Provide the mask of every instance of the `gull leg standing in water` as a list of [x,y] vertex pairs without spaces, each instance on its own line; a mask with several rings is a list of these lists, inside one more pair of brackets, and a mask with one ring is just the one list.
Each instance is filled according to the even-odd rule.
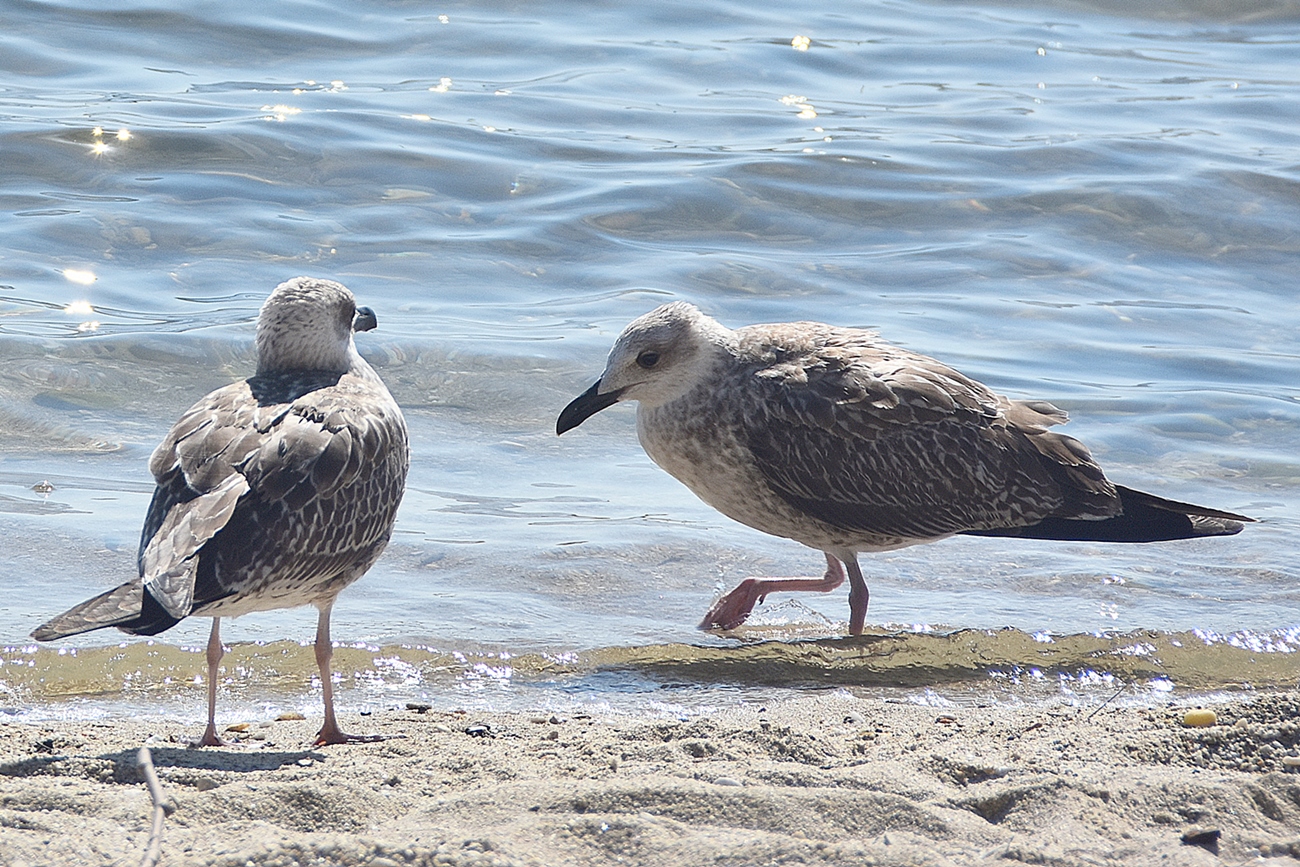
[[356,351],[352,333],[377,326],[370,308],[357,308],[352,293],[337,282],[300,277],[277,286],[262,307],[257,324],[257,371],[253,377],[212,392],[184,413],[152,455],[150,469],[158,484],[144,524],[138,558],[139,577],[59,615],[33,632],[36,640],[47,641],[110,626],[135,635],[157,635],[189,615],[214,618],[206,653],[208,672],[208,725],[198,745],[221,745],[215,723],[217,669],[224,652],[219,633],[220,617],[311,604],[320,610],[315,649],[324,698],[324,722],[314,742],[321,745],[380,739],[343,733],[336,722],[330,667],[329,616],[339,592],[366,573],[389,542],[409,466],[408,436],[402,413],[378,375]]
[[1236,534],[1252,518],[1166,499],[1110,483],[1083,443],[1048,428],[1066,421],[1066,413],[1046,402],[1010,400],[932,358],[885,344],[873,332],[808,322],[748,326],[732,331],[685,302],[674,302],[633,320],[614,344],[601,379],[562,410],[555,429],[561,435],[617,401],[636,400],[638,440],[652,460],[725,515],[760,531],[795,540],[825,553],[829,567],[823,578],[748,579],[712,606],[700,628],[731,629],[741,624],[768,593],[780,590],[830,591],[850,580],[850,634],[862,633],[870,594],[856,558],[859,552],[888,551],[959,534],[1084,541],[1147,542]]

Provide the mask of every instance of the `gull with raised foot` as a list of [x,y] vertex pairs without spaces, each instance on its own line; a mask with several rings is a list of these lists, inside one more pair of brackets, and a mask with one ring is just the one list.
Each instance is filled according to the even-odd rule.
[[1066,413],[1047,402],[1008,399],[932,358],[884,343],[872,331],[808,322],[756,325],[730,330],[684,301],[665,305],[631,322],[613,345],[602,378],[562,410],[555,428],[560,435],[618,401],[637,401],[637,436],[649,457],[712,507],[744,525],[823,551],[828,565],[823,578],[747,579],[711,607],[700,628],[733,629],[745,621],[755,605],[773,591],[831,591],[849,580],[849,633],[862,633],[870,596],[856,554],[892,550],[961,534],[1053,540],[1151,542],[1236,534],[1251,517],[1179,502],[1113,484],[1080,441],[1048,429],[1067,420]]

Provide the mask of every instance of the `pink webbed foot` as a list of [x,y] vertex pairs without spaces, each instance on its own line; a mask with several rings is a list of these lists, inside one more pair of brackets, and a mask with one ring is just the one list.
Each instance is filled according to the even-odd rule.
[[761,590],[759,580],[751,577],[744,580],[734,589],[722,597],[710,608],[697,628],[704,630],[716,629],[729,630],[738,627],[747,619],[755,605],[763,601],[767,594]]
[[356,735],[343,732],[335,726],[331,729],[327,724],[318,732],[313,742],[313,746],[322,746],[344,744],[367,743],[376,743],[386,740],[404,737],[404,735]]
[[217,747],[228,747],[239,746],[238,742],[226,741],[218,735],[214,724],[209,724],[202,736],[197,738],[193,737],[183,738],[181,742],[188,748]]
[[828,569],[822,578],[773,578],[765,579],[747,578],[734,589],[720,599],[711,607],[698,627],[703,630],[716,629],[727,630],[736,628],[746,621],[755,605],[763,601],[769,593],[776,591],[799,591],[828,592],[840,586],[846,579],[846,574],[839,560],[826,554]]

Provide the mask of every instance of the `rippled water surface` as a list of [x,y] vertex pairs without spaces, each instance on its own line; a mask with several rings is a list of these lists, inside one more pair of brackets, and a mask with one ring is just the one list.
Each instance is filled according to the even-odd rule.
[[[741,4],[286,2],[159,6],[10,0],[0,35],[0,629],[0,702],[17,713],[74,714],[161,707],[198,717],[204,620],[183,623],[152,643],[101,632],[35,650],[25,636],[48,616],[129,576],[151,487],[146,458],[176,415],[206,391],[251,373],[251,327],[260,301],[278,281],[303,273],[342,280],[377,312],[381,328],[358,339],[408,414],[415,459],[393,546],[367,578],[342,596],[333,617],[347,706],[414,698],[523,705],[564,700],[678,705],[776,688],[833,686],[1026,696],[1132,688],[1157,692],[1296,683],[1300,601],[1296,511],[1300,445],[1300,5],[1284,2],[934,4],[912,2]],[[963,539],[861,559],[872,587],[871,636],[843,640],[846,594],[770,598],[737,640],[693,629],[717,592],[752,574],[816,574],[821,555],[728,522],[652,465],[637,447],[630,408],[614,408],[558,440],[554,414],[598,375],[611,340],[634,315],[680,297],[732,324],[805,319],[878,328],[891,341],[937,356],[1005,393],[1056,401],[1117,482],[1262,518],[1238,537],[1136,547]],[[315,701],[306,690],[314,612],[299,609],[230,621],[226,702]]]

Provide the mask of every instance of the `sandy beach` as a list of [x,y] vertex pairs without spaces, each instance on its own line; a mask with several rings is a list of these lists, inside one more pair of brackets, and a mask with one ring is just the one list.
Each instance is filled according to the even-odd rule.
[[167,802],[160,863],[171,865],[680,865],[1217,864],[1300,858],[1300,693],[1262,693],[1212,705],[1218,721],[1207,727],[1186,726],[1187,703],[1164,707],[1070,706],[931,707],[856,697],[837,690],[687,719],[589,715],[471,713],[416,706],[342,716],[346,729],[395,737],[378,743],[316,748],[308,746],[320,720],[246,720],[234,747],[197,750],[180,745],[193,725],[130,719],[90,723],[0,725],[0,863],[7,865],[138,864],[148,842],[152,801],[137,765],[138,749],[147,744]]

